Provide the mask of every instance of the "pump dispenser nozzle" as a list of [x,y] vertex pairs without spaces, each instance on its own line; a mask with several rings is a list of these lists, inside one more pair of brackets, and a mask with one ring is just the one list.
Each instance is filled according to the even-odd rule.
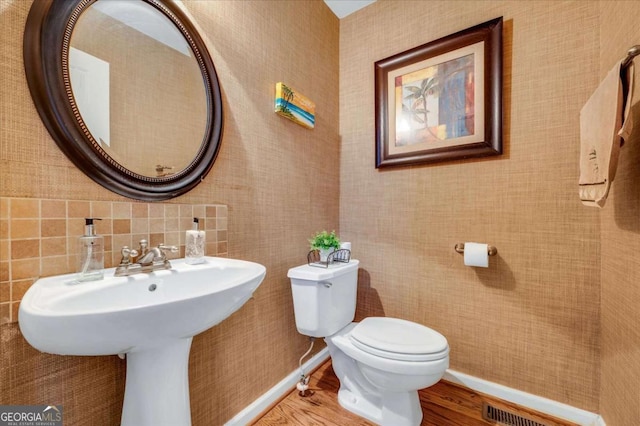
[[91,236],[96,235],[94,225],[94,220],[103,220],[100,218],[85,218],[85,236]]

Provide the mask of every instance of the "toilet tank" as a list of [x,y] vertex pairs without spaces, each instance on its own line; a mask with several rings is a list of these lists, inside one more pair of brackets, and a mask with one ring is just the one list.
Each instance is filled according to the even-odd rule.
[[357,278],[359,261],[351,259],[349,263],[333,263],[327,268],[304,265],[293,268],[288,271],[288,276],[291,280],[295,319],[297,328],[301,334],[314,337],[327,337],[332,335],[354,320],[355,313],[357,290]]

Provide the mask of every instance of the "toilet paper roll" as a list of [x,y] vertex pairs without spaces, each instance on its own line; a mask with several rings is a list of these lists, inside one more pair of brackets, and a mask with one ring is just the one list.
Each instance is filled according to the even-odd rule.
[[342,242],[340,246],[341,249],[346,249],[351,250],[351,242]]
[[466,266],[481,267],[488,267],[489,258],[488,251],[488,245],[479,243],[470,242],[466,242],[464,246],[464,263]]

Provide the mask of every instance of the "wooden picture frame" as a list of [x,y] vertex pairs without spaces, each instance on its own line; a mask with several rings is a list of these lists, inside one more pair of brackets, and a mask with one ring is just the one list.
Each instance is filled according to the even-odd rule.
[[502,35],[503,21],[500,17],[378,61],[374,63],[375,81],[376,168],[405,165],[412,165],[502,154]]

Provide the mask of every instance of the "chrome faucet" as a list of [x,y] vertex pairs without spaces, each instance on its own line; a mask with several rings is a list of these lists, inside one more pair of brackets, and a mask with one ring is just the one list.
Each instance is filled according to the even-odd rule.
[[140,273],[147,273],[158,270],[165,269],[171,269],[171,265],[165,254],[168,251],[172,253],[178,252],[178,247],[174,246],[167,246],[161,243],[156,247],[149,249],[147,240],[140,240],[139,250],[131,249],[126,245],[121,249],[122,258],[119,265],[115,270],[114,277],[127,276]]

